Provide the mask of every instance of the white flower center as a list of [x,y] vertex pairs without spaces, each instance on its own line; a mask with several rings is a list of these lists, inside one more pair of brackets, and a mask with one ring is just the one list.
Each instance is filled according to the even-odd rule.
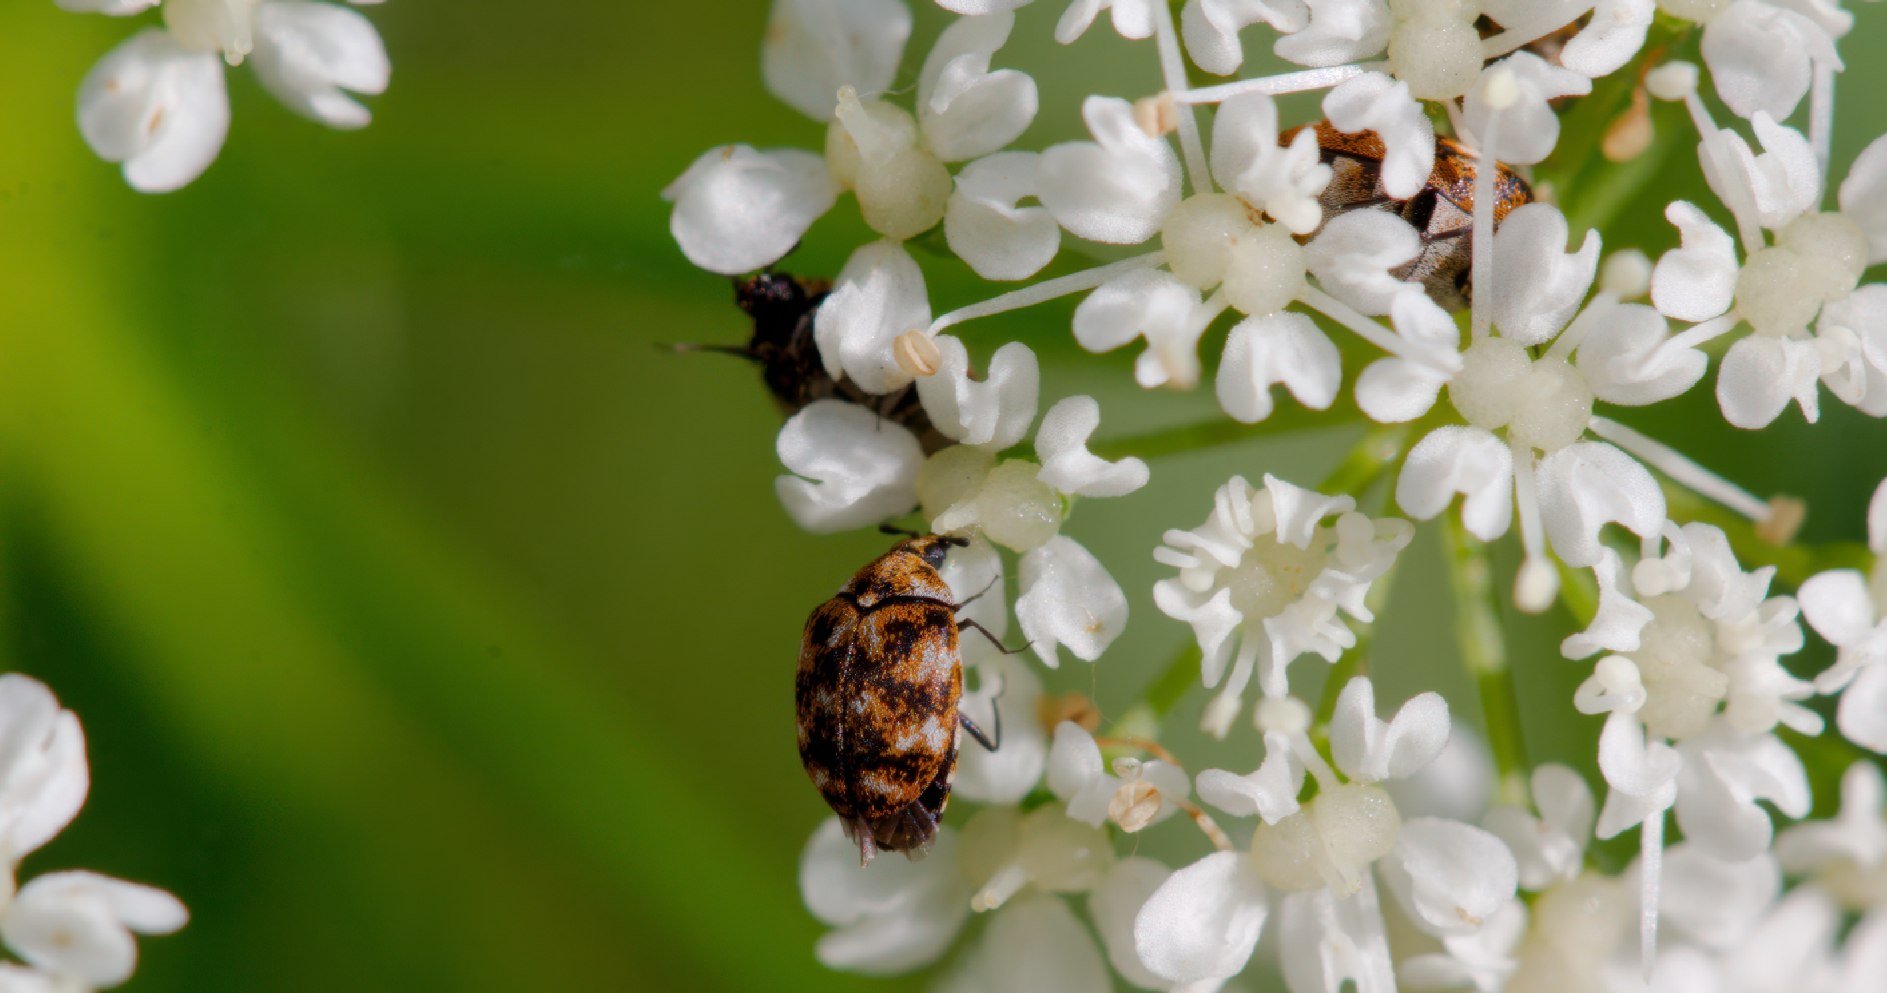
[[1549,357],[1533,360],[1523,347],[1507,339],[1492,337],[1476,342],[1463,355],[1463,368],[1448,386],[1450,401],[1469,423],[1490,431],[1505,425],[1512,441],[1547,452],[1555,451],[1578,440],[1591,418],[1594,393],[1582,373],[1562,359]]
[[1636,663],[1648,698],[1638,714],[1651,732],[1679,741],[1702,730],[1727,694],[1730,678],[1710,663],[1718,651],[1714,626],[1691,603],[1673,595],[1648,598],[1643,602],[1655,617],[1642,631],[1640,649],[1626,654]]
[[1752,253],[1737,276],[1735,294],[1738,313],[1762,336],[1784,337],[1806,327],[1823,303],[1841,299],[1853,291],[1866,264],[1868,244],[1865,234],[1850,219],[1834,213],[1809,213],[1795,219],[1777,235],[1777,244]]
[[1291,544],[1274,540],[1257,543],[1242,556],[1238,565],[1226,578],[1226,586],[1230,591],[1232,608],[1237,610],[1249,625],[1277,615],[1287,606],[1304,595],[1323,568],[1335,538],[1334,529],[1319,527],[1307,549],[1300,549]]
[[1269,826],[1261,821],[1252,837],[1251,854],[1256,871],[1267,883],[1287,891],[1309,891],[1327,887],[1340,898],[1358,892],[1369,864],[1393,850],[1403,822],[1391,797],[1378,786],[1351,783],[1329,788],[1298,811]]

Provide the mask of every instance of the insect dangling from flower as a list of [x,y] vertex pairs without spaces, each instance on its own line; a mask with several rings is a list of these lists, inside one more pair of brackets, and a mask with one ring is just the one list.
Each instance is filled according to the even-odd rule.
[[[1471,271],[1474,195],[1480,157],[1449,137],[1436,136],[1433,169],[1415,196],[1395,198],[1385,190],[1382,177],[1383,161],[1388,152],[1381,138],[1373,131],[1344,133],[1325,120],[1281,132],[1279,143],[1287,147],[1304,127],[1314,128],[1321,160],[1334,171],[1329,183],[1318,196],[1326,221],[1353,210],[1372,209],[1394,214],[1409,222],[1420,233],[1422,248],[1414,258],[1388,271],[1395,279],[1420,282],[1431,299],[1451,312],[1469,308],[1472,297]],[[1534,200],[1530,185],[1505,163],[1497,163],[1495,215],[1496,227],[1513,210]]]
[[734,280],[735,302],[753,321],[753,333],[745,346],[687,344],[671,346],[677,352],[714,351],[745,358],[759,366],[766,387],[784,416],[791,416],[817,400],[836,399],[859,405],[910,430],[929,455],[952,442],[934,427],[911,384],[884,394],[871,394],[847,377],[829,372],[815,338],[816,313],[831,289],[829,281],[805,278],[778,271],[764,271]]
[[876,850],[903,852],[915,861],[929,849],[950,794],[962,731],[993,752],[1001,736],[999,718],[990,737],[958,709],[963,680],[958,628],[970,627],[996,639],[974,621],[956,619],[959,604],[937,570],[951,547],[967,547],[968,540],[951,535],[912,535],[859,571],[835,596],[813,611],[805,627],[796,680],[798,745],[804,768],[859,848],[861,864],[869,863]]

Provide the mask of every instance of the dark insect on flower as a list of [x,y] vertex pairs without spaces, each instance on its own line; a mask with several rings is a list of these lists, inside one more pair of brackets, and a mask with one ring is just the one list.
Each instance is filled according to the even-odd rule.
[[764,383],[784,415],[789,416],[816,400],[834,398],[858,404],[912,431],[929,455],[952,443],[932,426],[914,387],[909,385],[884,395],[869,394],[847,378],[833,379],[825,368],[814,337],[814,314],[831,287],[826,281],[805,279],[779,272],[764,272],[734,280],[735,301],[753,320],[753,335],[745,346],[690,345],[675,346],[677,351],[717,351],[746,358],[760,367]]
[[[798,749],[806,771],[860,849],[861,864],[869,863],[876,850],[903,852],[914,861],[928,851],[949,797],[963,729],[992,752],[998,745],[958,710],[962,687],[959,627],[982,627],[955,617],[960,606],[937,570],[951,546],[967,546],[965,538],[915,534],[860,570],[836,595],[813,612],[805,628],[796,679]],[[1000,719],[993,728],[1000,739]]]
[[[1376,132],[1342,133],[1326,120],[1314,123],[1322,162],[1331,166],[1335,174],[1319,198],[1325,221],[1352,210],[1373,209],[1396,214],[1415,227],[1424,245],[1415,258],[1389,272],[1398,279],[1421,282],[1430,298],[1449,311],[1467,309],[1471,302],[1472,226],[1475,178],[1481,160],[1451,138],[1437,136],[1435,164],[1424,186],[1408,200],[1389,197],[1380,181],[1385,148]],[[1497,227],[1511,211],[1534,200],[1529,184],[1508,166],[1496,162],[1494,219]],[[1279,143],[1287,146],[1302,126],[1282,132]]]

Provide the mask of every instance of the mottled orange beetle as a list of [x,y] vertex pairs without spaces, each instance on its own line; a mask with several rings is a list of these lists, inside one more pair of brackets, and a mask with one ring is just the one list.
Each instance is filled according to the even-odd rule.
[[836,595],[813,612],[805,628],[796,679],[798,748],[806,771],[860,849],[861,864],[868,864],[877,849],[906,853],[914,861],[928,851],[949,797],[962,729],[991,751],[998,745],[958,710],[962,689],[959,626],[988,632],[972,621],[957,621],[958,604],[937,570],[951,546],[967,546],[965,538],[915,534],[860,570]]
[[[1335,173],[1319,199],[1326,220],[1355,209],[1375,209],[1393,213],[1408,221],[1421,235],[1423,248],[1413,260],[1389,271],[1395,278],[1421,282],[1431,299],[1451,312],[1466,309],[1471,303],[1472,222],[1475,178],[1480,159],[1451,138],[1437,136],[1435,164],[1425,185],[1410,199],[1394,199],[1385,192],[1379,176],[1386,149],[1376,132],[1342,133],[1325,120],[1308,126],[1315,128],[1322,159]],[[1512,210],[1533,200],[1530,185],[1508,166],[1497,162],[1495,218],[1496,228]],[[1282,132],[1279,143],[1287,146],[1303,126]]]
[[783,414],[789,416],[816,400],[834,398],[858,404],[913,431],[928,455],[952,443],[932,425],[912,385],[881,395],[869,394],[847,378],[833,379],[826,371],[814,337],[814,313],[829,291],[831,284],[778,272],[764,272],[734,280],[736,304],[753,319],[753,334],[745,346],[701,345],[674,346],[677,351],[714,351],[746,358],[760,367],[764,383]]

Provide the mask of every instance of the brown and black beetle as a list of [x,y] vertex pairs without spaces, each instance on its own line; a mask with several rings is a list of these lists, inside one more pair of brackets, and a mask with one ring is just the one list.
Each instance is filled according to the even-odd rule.
[[[959,627],[982,627],[955,616],[961,606],[937,571],[950,547],[968,545],[962,537],[914,534],[863,568],[832,598],[812,612],[804,632],[796,679],[798,748],[807,773],[859,847],[862,865],[879,849],[904,853],[915,861],[929,849],[950,795],[962,730],[993,751],[998,745],[958,710],[962,687]],[[1000,718],[992,728],[1000,739]]]

